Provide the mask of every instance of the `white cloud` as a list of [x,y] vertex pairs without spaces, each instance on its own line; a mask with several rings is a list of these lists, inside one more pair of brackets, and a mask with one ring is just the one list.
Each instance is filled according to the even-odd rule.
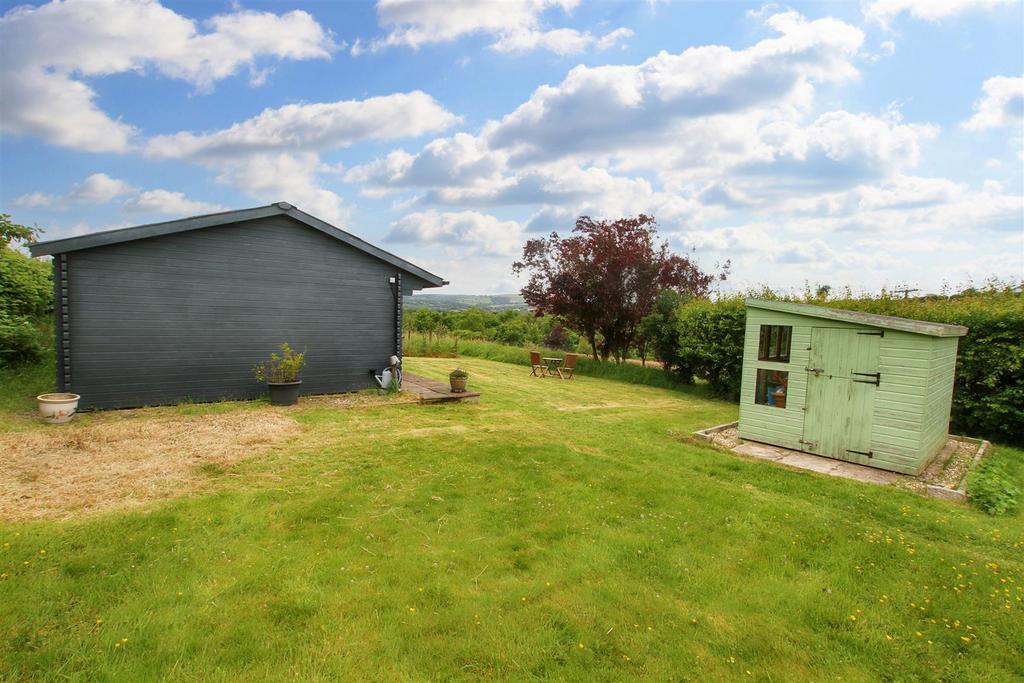
[[999,127],[1014,126],[1018,128],[1024,123],[1024,76],[1016,77],[997,76],[985,80],[982,86],[983,96],[974,103],[975,114],[960,125],[967,130],[978,131]]
[[545,49],[560,55],[576,54],[592,47],[607,49],[631,36],[633,31],[622,27],[595,38],[590,32],[567,28],[542,29],[541,15],[550,10],[572,11],[579,0],[504,0],[500,2],[482,2],[478,0],[453,0],[441,3],[428,0],[378,0],[377,11],[380,25],[391,29],[388,34],[365,45],[360,40],[353,45],[352,54],[357,55],[367,51],[374,52],[397,46],[404,46],[416,49],[428,44],[451,42],[468,35],[479,34],[495,38],[492,49],[501,52],[520,52],[537,49]]
[[1017,0],[870,0],[862,2],[863,12],[867,19],[887,26],[891,20],[901,14],[905,13],[915,18],[931,21],[937,21],[955,16],[964,12],[977,9],[988,10],[1001,5],[1010,5]]
[[143,192],[124,203],[123,210],[130,213],[158,213],[179,216],[197,215],[211,213],[224,210],[224,207],[217,204],[191,200],[186,198],[183,193],[157,189]]
[[282,153],[252,154],[218,165],[217,181],[239,188],[263,204],[285,201],[332,224],[343,226],[347,223],[349,211],[338,194],[321,186],[320,175],[334,170],[321,163],[318,156],[312,151],[294,154]]
[[14,205],[23,208],[46,208],[56,210],[63,210],[71,203],[85,203],[102,204],[135,191],[135,188],[125,181],[113,178],[104,173],[96,173],[89,176],[80,183],[75,183],[68,192],[62,195],[46,194],[37,191],[14,199]]
[[347,221],[348,211],[338,194],[322,186],[321,177],[328,172],[338,171],[321,163],[319,153],[361,142],[416,136],[446,128],[460,120],[427,94],[416,91],[363,99],[327,103],[287,105],[277,109],[268,109],[256,116],[221,130],[207,133],[183,132],[151,138],[144,151],[152,158],[173,158],[190,160],[217,171],[219,181],[237,187],[261,202],[287,201],[328,221],[342,225]]
[[73,186],[68,196],[69,201],[80,201],[94,203],[106,203],[118,197],[134,191],[133,187],[125,181],[113,178],[104,173],[96,173],[89,176],[81,183]]
[[484,255],[505,256],[516,254],[523,244],[522,227],[516,221],[502,221],[491,215],[472,211],[466,211],[445,213],[432,210],[408,214],[392,224],[386,238],[388,241],[414,243],[426,245],[457,245],[468,247],[471,252]]
[[808,21],[793,11],[768,17],[767,25],[781,34],[739,51],[723,46],[692,47],[677,55],[662,52],[639,65],[575,67],[559,85],[538,87],[528,101],[484,131],[491,149],[505,149],[521,162],[539,161],[574,154],[612,154],[625,148],[656,147],[679,141],[679,127],[688,120],[748,111],[755,108],[798,106],[812,93],[811,82],[843,81],[858,75],[852,61],[863,41],[863,33],[855,27],[831,18]]
[[52,210],[65,210],[76,204],[105,204],[120,198],[126,198],[122,205],[123,212],[132,213],[159,213],[171,215],[191,215],[214,212],[224,209],[220,205],[188,199],[183,193],[159,189],[141,191],[125,181],[114,178],[104,173],[94,173],[79,183],[75,183],[68,192],[60,195],[35,192],[21,196],[14,201],[14,205],[23,208],[44,208]]
[[140,0],[69,0],[35,7],[17,6],[0,18],[0,44],[4,44],[4,66],[0,73],[0,120],[3,134],[34,135],[51,144],[87,151],[123,152],[130,148],[138,131],[132,125],[110,117],[97,106],[97,93],[81,79],[130,72],[141,73],[151,70],[163,76],[189,82],[201,90],[209,90],[214,83],[248,67],[254,74],[252,81],[259,83],[266,76],[256,68],[262,58],[302,60],[328,58],[335,47],[330,37],[308,13],[296,10],[283,14],[238,10],[206,20],[201,33],[194,22],[157,3]]
[[755,175],[760,184],[793,190],[794,182],[814,187],[845,185],[871,178],[883,178],[918,164],[922,142],[938,135],[938,127],[927,124],[902,124],[897,116],[878,117],[841,111],[824,113],[807,127],[791,121],[773,122],[760,130],[758,147],[752,150],[751,158],[736,167],[737,173],[748,176]]
[[633,35],[633,30],[621,27],[597,38],[589,32],[566,28],[545,31],[529,30],[503,34],[491,47],[497,52],[525,52],[540,48],[561,55],[569,55],[578,54],[592,47],[602,50],[606,50],[627,39]]
[[493,196],[519,191],[545,173],[543,166],[557,165],[544,182],[573,201],[571,181],[585,179],[579,172],[562,175],[565,167],[616,167],[621,171],[653,170],[675,183],[710,182],[730,167],[772,164],[778,173],[785,170],[779,160],[788,159],[792,173],[801,165],[810,169],[805,175],[821,175],[823,162],[831,164],[831,175],[878,173],[889,166],[915,164],[919,148],[916,141],[934,134],[930,127],[900,124],[898,116],[870,117],[837,112],[822,117],[807,129],[801,121],[813,101],[814,81],[840,81],[857,76],[852,63],[864,39],[859,29],[834,19],[808,21],[792,11],[767,17],[767,25],[781,34],[740,51],[718,46],[693,47],[677,55],[662,53],[638,65],[575,67],[558,86],[542,86],[511,114],[483,126],[477,135],[462,134],[430,143],[418,155],[396,150],[386,157],[350,169],[345,179],[363,184],[363,191],[374,195],[413,187],[437,189],[430,197],[446,203],[496,201]]
[[270,152],[323,151],[345,147],[361,141],[412,137],[444,129],[459,121],[458,117],[448,111],[429,95],[420,91],[327,103],[295,104],[265,110],[257,116],[218,131],[207,133],[183,132],[151,138],[145,148],[146,154],[158,158],[188,158],[200,160],[228,160],[249,154]]

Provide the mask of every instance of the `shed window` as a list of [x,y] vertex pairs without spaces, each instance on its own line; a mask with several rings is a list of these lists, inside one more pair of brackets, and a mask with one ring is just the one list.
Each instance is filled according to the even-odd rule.
[[786,399],[788,388],[788,372],[758,368],[756,377],[755,396],[755,404],[764,405],[782,408],[786,408]]
[[761,325],[758,355],[758,360],[789,363],[792,331],[792,326],[766,325]]

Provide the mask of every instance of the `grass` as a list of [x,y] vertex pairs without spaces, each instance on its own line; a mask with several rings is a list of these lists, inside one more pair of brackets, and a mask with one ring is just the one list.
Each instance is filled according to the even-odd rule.
[[[529,350],[540,350],[544,356],[562,357],[568,352],[564,350],[550,349],[537,345],[525,347],[509,346],[490,341],[471,339],[458,339],[449,336],[433,335],[429,337],[421,333],[407,334],[404,348],[406,357],[473,357],[531,367]],[[577,374],[629,383],[680,390],[699,395],[707,395],[706,385],[687,385],[679,382],[677,378],[655,366],[645,366],[635,362],[618,363],[612,362],[598,362],[582,354],[577,360]]]
[[52,355],[40,363],[10,367],[0,367],[0,431],[4,431],[8,426],[5,418],[13,413],[25,412],[34,410],[36,406],[35,395],[54,391],[55,379],[54,361]]
[[[262,456],[205,472],[213,486],[205,492],[137,509],[61,522],[48,521],[0,525],[0,678],[7,680],[525,680],[999,680],[1024,677],[1024,515],[993,519],[971,509],[886,488],[788,470],[695,444],[680,435],[735,418],[736,406],[685,393],[582,376],[571,382],[532,378],[522,367],[466,357],[458,361],[484,396],[479,404],[383,406],[346,410],[311,404],[288,411],[306,430]],[[453,367],[451,359],[406,359],[407,370],[440,379]],[[1024,452],[998,447],[995,454],[1019,480]]]

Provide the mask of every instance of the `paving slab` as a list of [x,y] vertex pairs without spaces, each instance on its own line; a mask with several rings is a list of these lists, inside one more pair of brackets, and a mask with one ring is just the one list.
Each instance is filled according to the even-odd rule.
[[778,461],[783,464],[789,466],[825,474],[831,474],[836,467],[836,461],[824,457],[796,452],[787,454]]
[[799,469],[870,483],[884,485],[896,483],[907,477],[900,474],[871,467],[761,443],[747,441],[731,449],[734,452],[764,460],[768,460]]
[[750,442],[745,442],[731,449],[735,452],[761,459],[776,461],[786,456],[778,449],[767,445]]
[[839,461],[836,466],[829,474],[833,476],[837,476],[875,484],[893,484],[899,482],[904,476],[897,473],[866,466],[858,464]]

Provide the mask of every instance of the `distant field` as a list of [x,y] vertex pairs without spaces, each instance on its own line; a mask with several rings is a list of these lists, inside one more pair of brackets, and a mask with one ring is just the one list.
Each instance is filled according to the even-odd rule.
[[[688,440],[690,431],[736,418],[736,405],[705,399],[698,389],[672,390],[580,375],[572,382],[530,377],[529,367],[467,358],[406,358],[407,370],[442,380],[457,363],[483,395],[478,404],[376,404],[370,395],[346,405],[308,398],[293,409],[275,409],[258,401],[84,414],[80,435],[104,435],[104,425],[143,438],[156,419],[172,422],[192,450],[203,432],[180,428],[184,419],[241,429],[249,422],[294,421],[292,428],[254,446],[251,456],[195,466],[192,493],[64,521],[0,522],[0,681],[389,680],[1009,681],[1024,678],[1024,514],[1000,518],[905,492],[798,471],[740,457]],[[41,432],[71,434],[33,421],[28,399],[0,405],[0,422],[28,438]],[[5,392],[28,396],[49,373],[26,373],[4,385]],[[1024,452],[996,446],[995,453],[1019,481],[1024,471]],[[209,448],[222,448],[228,437],[218,431]],[[69,437],[67,448],[89,448]]]
[[440,311],[461,310],[476,308],[491,311],[516,310],[529,310],[527,306],[520,295],[516,294],[500,295],[460,295],[428,294],[417,294],[403,299],[404,307],[408,309],[426,308]]

